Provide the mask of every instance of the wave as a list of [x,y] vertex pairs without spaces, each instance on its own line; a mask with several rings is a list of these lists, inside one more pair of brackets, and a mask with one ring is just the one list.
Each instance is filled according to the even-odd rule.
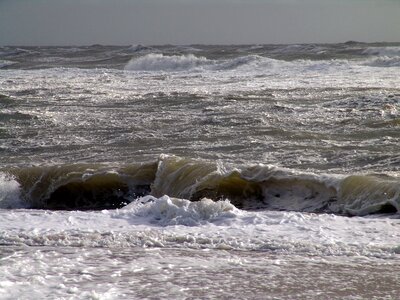
[[10,66],[14,64],[16,64],[16,62],[7,60],[0,60],[0,69]]
[[0,208],[22,208],[27,206],[27,202],[25,204],[21,197],[21,191],[19,182],[12,176],[4,173],[0,173]]
[[[279,62],[278,60],[267,58],[256,55],[246,55],[248,56],[243,56],[239,57],[229,60],[226,61],[217,65],[214,69],[219,70],[225,70],[236,69],[242,67],[248,67],[249,69],[253,69],[259,67],[263,67],[265,68],[274,66],[274,64],[278,64]],[[281,63],[285,63],[282,60]]]
[[208,59],[202,56],[198,57],[192,54],[182,55],[173,55],[169,56],[161,54],[152,53],[140,57],[134,58],[125,66],[125,70],[140,71],[197,71],[206,70],[213,71],[234,70],[240,68],[246,68],[249,70],[260,69],[264,70],[289,64],[291,63],[254,55],[247,55],[225,60],[214,60]]
[[138,45],[131,45],[128,49],[129,52],[137,53],[142,52],[146,52],[153,51],[154,53],[155,49],[154,48],[140,44],[136,44]]
[[368,60],[364,65],[368,66],[377,67],[400,67],[400,56],[391,57],[387,56],[382,56],[384,57],[379,57]]
[[278,54],[294,54],[298,55],[305,54],[323,54],[327,52],[328,48],[324,47],[323,45],[311,44],[294,44],[290,45],[284,45],[276,47],[275,49],[271,51],[271,53]]
[[[19,187],[18,191],[8,189],[3,196],[4,200],[0,201],[0,207],[5,208],[10,207],[10,203],[9,198],[14,199],[19,196],[26,205],[23,206],[32,208],[59,209],[101,209],[122,207],[134,199],[141,196],[146,195],[150,192],[150,184],[154,179],[156,164],[139,164],[116,169],[98,165],[88,165],[65,165],[57,166],[10,169],[4,172],[8,176],[18,183]],[[2,180],[1,185],[8,185],[7,181]]]
[[163,226],[174,225],[197,226],[205,222],[214,222],[220,219],[233,218],[237,215],[238,211],[228,200],[214,201],[205,197],[199,201],[192,202],[187,200],[169,197],[165,195],[159,198],[152,196],[145,196],[138,201],[134,201],[117,212],[116,215],[118,218],[125,216],[130,219],[133,214],[138,217],[144,217],[152,223],[155,223]]
[[363,52],[363,54],[370,55],[380,56],[389,57],[399,57],[400,55],[400,47],[367,47]]
[[353,62],[345,59],[323,60],[313,60],[301,59],[288,61],[270,58],[258,55],[247,55],[226,59],[215,60],[200,56],[196,56],[192,54],[180,55],[166,55],[158,53],[152,53],[133,58],[125,65],[125,70],[132,71],[160,72],[198,72],[209,71],[214,72],[231,70],[245,72],[254,72],[264,74],[280,74],[286,72],[304,74],[304,72],[330,72],[346,70],[353,67],[365,66],[374,67],[400,67],[400,56],[386,57],[388,56],[370,57],[364,60]]
[[363,54],[370,56],[365,65],[375,67],[400,67],[400,47],[369,47],[363,51]]
[[7,102],[11,101],[11,98],[8,96],[0,93],[0,103],[3,104],[3,102]]
[[[346,176],[303,173],[262,164],[235,168],[219,163],[181,158],[173,156],[161,155],[157,162],[117,167],[110,167],[99,165],[68,165],[43,167],[20,168],[4,170],[0,178],[1,186],[0,207],[5,208],[25,207],[44,209],[109,209],[122,207],[150,195],[156,199],[161,199],[165,196],[197,202],[203,199],[228,200],[235,207],[248,210],[257,209],[287,210],[313,212],[322,212],[352,215],[364,215],[378,213],[397,213],[400,208],[400,187],[398,178],[373,175],[358,175]],[[177,207],[180,200],[173,200]]]
[[125,70],[142,71],[177,71],[190,70],[203,65],[208,65],[213,63],[210,61],[204,57],[197,57],[192,54],[184,55],[180,56],[176,55],[167,56],[160,54],[151,53],[137,58],[132,59],[125,67]]

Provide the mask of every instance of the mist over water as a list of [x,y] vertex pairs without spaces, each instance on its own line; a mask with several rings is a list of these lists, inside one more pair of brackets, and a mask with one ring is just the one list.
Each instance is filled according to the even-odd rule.
[[[126,296],[151,297],[153,291],[168,298],[251,296],[257,298],[315,298],[319,293],[338,299],[349,297],[395,297],[399,291],[393,281],[388,281],[378,290],[374,284],[375,278],[388,278],[397,272],[400,237],[397,232],[400,203],[400,133],[400,44],[369,44],[350,42],[345,44],[207,46],[203,45],[47,47],[0,47],[0,214],[4,221],[0,227],[0,254],[5,262],[0,271],[8,275],[0,281],[0,293],[25,298],[30,288],[37,291],[36,296],[79,297],[117,298]],[[248,292],[234,290],[244,278],[250,278]],[[336,281],[326,282],[315,277],[316,271],[334,277]],[[363,283],[350,274],[354,268],[367,277]],[[209,291],[200,290],[199,282],[209,286]],[[151,283],[155,280],[163,283],[157,289]],[[27,281],[17,283],[23,273]]]

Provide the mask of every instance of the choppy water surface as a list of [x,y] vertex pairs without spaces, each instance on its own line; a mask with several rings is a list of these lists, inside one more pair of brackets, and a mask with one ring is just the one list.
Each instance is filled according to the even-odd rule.
[[319,45],[173,46],[0,47],[0,212],[2,221],[0,225],[0,290],[3,298],[30,298],[34,289],[37,297],[80,298],[213,298],[349,298],[354,299],[396,297],[400,292],[395,283],[398,278],[400,245],[398,213],[400,209],[400,44],[365,44],[350,42],[345,44]]

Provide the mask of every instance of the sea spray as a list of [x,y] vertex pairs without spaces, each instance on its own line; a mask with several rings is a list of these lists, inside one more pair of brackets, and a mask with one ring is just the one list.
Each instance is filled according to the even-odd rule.
[[165,196],[158,198],[151,196],[145,196],[147,197],[140,198],[126,206],[118,212],[119,216],[122,212],[123,215],[132,214],[139,217],[146,217],[150,218],[151,222],[165,226],[170,225],[198,226],[205,222],[214,222],[220,218],[235,217],[238,212],[239,212],[228,200],[216,201],[206,198],[201,199],[200,201],[192,202],[188,200]]
[[0,171],[0,208],[4,209],[17,208],[21,208],[26,207],[26,203],[23,202],[21,198],[21,193],[20,184],[16,181],[14,177],[4,173]]

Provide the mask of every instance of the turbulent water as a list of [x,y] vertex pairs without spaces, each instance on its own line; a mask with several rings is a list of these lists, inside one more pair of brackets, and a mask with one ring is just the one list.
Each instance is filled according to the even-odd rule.
[[400,44],[368,44],[350,42],[342,44],[316,45],[162,46],[0,47],[0,299],[58,298],[73,299],[169,298],[174,299],[214,298],[293,299],[389,299],[399,297],[400,245],[400,131]]

